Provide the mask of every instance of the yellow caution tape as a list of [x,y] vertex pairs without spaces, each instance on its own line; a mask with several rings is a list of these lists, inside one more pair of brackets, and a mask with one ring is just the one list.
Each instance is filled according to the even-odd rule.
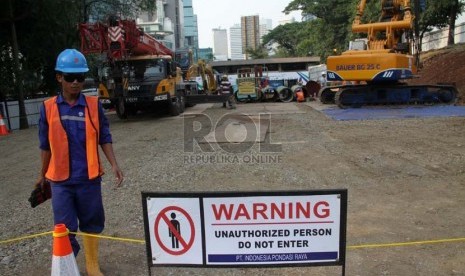
[[2,241],[0,241],[0,244],[9,243],[17,241],[19,241],[34,238],[41,236],[52,234],[53,234],[53,231],[49,231],[47,232],[36,234],[15,238]]
[[145,244],[145,240],[135,239],[125,238],[121,238],[109,236],[99,235],[95,234],[83,233],[69,232],[72,234],[74,234],[80,236],[86,236],[95,237],[103,239],[114,240],[118,241],[129,242]]
[[417,241],[407,242],[391,243],[379,244],[375,244],[357,245],[347,246],[347,249],[352,249],[369,248],[390,247],[406,246],[417,245],[421,245],[438,243],[453,242],[461,242],[465,241],[465,238],[453,238],[449,239],[441,239],[435,240]]
[[[433,240],[417,241],[407,242],[389,243],[379,244],[351,245],[347,246],[347,249],[377,248],[386,247],[393,247],[406,246],[421,245],[441,243],[452,242],[465,242],[465,237],[461,238],[457,238],[441,239]],[[111,240],[126,242],[130,242],[134,243],[145,244],[145,240],[138,239],[124,238],[120,238],[116,237],[85,233],[69,232],[71,234],[82,236],[88,236]],[[53,234],[53,231],[50,231],[41,233],[11,239],[0,241],[0,244],[4,244],[24,240],[34,238],[51,234]]]
[[68,235],[70,232],[68,228],[66,228],[66,231],[62,233],[59,233],[53,232],[53,237],[58,237],[56,238],[63,237],[68,236]]

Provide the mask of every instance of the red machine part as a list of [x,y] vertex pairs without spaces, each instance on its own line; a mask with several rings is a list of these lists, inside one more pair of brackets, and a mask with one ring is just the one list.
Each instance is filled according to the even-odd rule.
[[138,28],[134,20],[116,20],[110,27],[100,22],[94,23],[82,23],[79,25],[79,29],[81,40],[81,50],[84,54],[99,53],[107,52],[108,58],[116,60],[125,58],[130,56],[151,55],[168,55],[172,56],[173,52],[168,48],[151,36],[145,33]]

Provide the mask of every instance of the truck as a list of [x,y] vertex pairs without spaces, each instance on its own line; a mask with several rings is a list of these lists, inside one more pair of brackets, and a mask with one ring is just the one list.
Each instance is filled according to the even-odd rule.
[[[321,78],[326,76],[327,67],[326,64],[318,64],[320,65],[309,66],[308,69],[308,74],[309,76],[307,84],[305,85],[307,92],[308,96],[313,100],[317,97],[319,91],[326,88],[327,87],[322,87],[321,81],[320,83]],[[326,85],[329,86],[333,84],[331,83],[327,83],[326,81]]]
[[364,34],[366,39],[359,39],[350,43],[349,49],[338,56],[330,56],[327,60],[327,81],[340,81],[342,85],[323,88],[318,92],[321,103],[336,103],[340,108],[357,107],[368,104],[381,104],[444,103],[449,104],[455,102],[457,91],[453,85],[408,85],[405,80],[413,78],[417,72],[418,54],[413,52],[415,48],[411,35],[415,16],[412,11],[410,0],[381,0],[381,14],[378,22],[370,23],[362,23],[362,17],[368,0],[361,0],[357,6],[356,15],[352,25],[352,32]]
[[151,111],[163,108],[172,116],[176,116],[184,112],[186,106],[201,102],[219,102],[224,99],[217,95],[201,95],[195,81],[189,81],[184,79],[181,69],[174,60],[174,52],[138,27],[135,20],[123,19],[111,16],[107,24],[100,22],[79,24],[79,30],[81,41],[81,51],[85,54],[100,54],[103,63],[98,68],[100,82],[98,88],[99,97],[105,108],[115,108],[117,115],[120,119],[125,119],[139,111]]
[[309,77],[309,81],[319,82],[318,81],[318,79],[321,77],[322,73],[326,73],[327,69],[327,68],[326,64],[318,64],[320,65],[309,66],[308,69]]

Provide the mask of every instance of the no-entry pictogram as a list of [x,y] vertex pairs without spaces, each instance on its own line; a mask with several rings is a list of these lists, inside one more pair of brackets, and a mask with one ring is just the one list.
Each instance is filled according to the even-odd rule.
[[[195,235],[195,230],[194,223],[190,215],[183,209],[177,206],[168,206],[160,211],[156,218],[154,225],[154,229],[155,237],[160,247],[166,252],[172,255],[181,255],[187,252],[193,246]],[[182,214],[186,218],[189,225],[181,225],[179,221],[180,217],[175,215],[174,210]],[[168,245],[163,242],[160,235],[166,234],[169,233],[171,240],[171,244]],[[189,241],[186,241],[185,237],[189,237]]]

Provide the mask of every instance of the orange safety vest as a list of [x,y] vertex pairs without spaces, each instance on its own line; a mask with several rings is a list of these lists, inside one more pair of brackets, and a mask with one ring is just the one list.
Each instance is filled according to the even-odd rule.
[[[56,103],[57,95],[45,101],[44,102],[46,116],[49,127],[48,133],[51,151],[51,158],[45,177],[53,181],[64,181],[70,178],[70,154],[67,134],[62,124],[58,107]],[[86,101],[85,114],[86,144],[86,151],[88,171],[88,175],[89,179],[94,179],[104,174],[103,173],[98,152],[98,141],[100,132],[98,102],[98,97],[90,96],[85,96]]]

